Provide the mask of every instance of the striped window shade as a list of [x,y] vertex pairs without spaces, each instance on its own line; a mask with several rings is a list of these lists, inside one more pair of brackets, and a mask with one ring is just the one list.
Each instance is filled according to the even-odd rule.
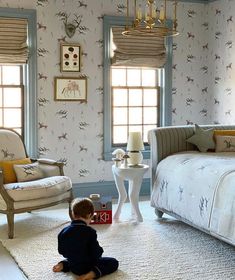
[[164,37],[156,37],[150,36],[146,37],[134,36],[123,36],[122,33],[124,31],[124,27],[113,27],[111,37],[113,41],[112,44],[112,53],[113,55],[110,63],[114,66],[144,67],[153,68],[162,68],[166,62],[166,51],[164,41]]
[[10,18],[0,17],[0,63],[5,64],[24,64],[27,62],[28,56],[27,35],[28,23],[27,19],[19,18]]

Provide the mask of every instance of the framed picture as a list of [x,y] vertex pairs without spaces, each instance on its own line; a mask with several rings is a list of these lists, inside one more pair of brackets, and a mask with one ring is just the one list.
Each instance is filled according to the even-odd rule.
[[81,48],[79,44],[61,44],[61,59],[60,63],[61,67],[61,72],[80,72],[81,58]]
[[75,78],[77,77],[55,77],[54,83],[55,93],[55,100],[62,101],[79,101],[86,102],[87,100],[87,78],[85,77]]

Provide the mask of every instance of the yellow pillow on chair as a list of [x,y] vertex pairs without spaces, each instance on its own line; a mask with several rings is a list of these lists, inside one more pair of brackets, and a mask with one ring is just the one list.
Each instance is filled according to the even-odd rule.
[[18,164],[16,165],[31,163],[31,162],[30,158],[23,158],[25,159],[13,160],[0,161],[0,167],[3,171],[3,180],[4,184],[13,183],[17,182],[17,180],[16,175],[14,170],[13,165]]

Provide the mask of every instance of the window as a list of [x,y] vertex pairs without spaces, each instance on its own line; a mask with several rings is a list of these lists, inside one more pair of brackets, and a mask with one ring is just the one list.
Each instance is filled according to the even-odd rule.
[[152,69],[140,68],[112,67],[111,72],[112,115],[112,121],[111,125],[112,129],[112,146],[121,146],[126,145],[129,133],[133,131],[140,131],[143,137],[143,141],[147,144],[147,134],[149,130],[158,126],[158,116],[159,94],[159,88],[157,85],[157,70]]
[[28,25],[28,41],[29,57],[27,64],[17,65],[12,64],[10,65],[0,64],[0,126],[9,127],[13,128],[23,136],[28,154],[32,157],[37,157],[37,82],[37,72],[36,39],[37,30],[36,21],[36,11],[34,10],[9,8],[0,8],[0,17],[27,19]]
[[112,160],[112,151],[118,147],[125,149],[129,131],[141,131],[145,145],[144,158],[149,158],[149,147],[147,141],[148,130],[158,126],[162,126],[171,125],[171,95],[172,87],[171,83],[172,67],[172,38],[165,39],[166,50],[167,54],[167,61],[163,69],[155,70],[148,68],[135,68],[116,66],[111,66],[111,47],[112,41],[111,31],[112,27],[125,26],[126,22],[125,17],[104,16],[103,36],[104,44],[104,70],[103,74],[104,86],[104,160]]
[[0,65],[0,126],[5,127],[11,128],[15,130],[22,135],[24,126],[23,117],[23,107],[24,101],[23,103],[24,90],[22,78],[23,76],[23,67],[19,65],[13,66]]

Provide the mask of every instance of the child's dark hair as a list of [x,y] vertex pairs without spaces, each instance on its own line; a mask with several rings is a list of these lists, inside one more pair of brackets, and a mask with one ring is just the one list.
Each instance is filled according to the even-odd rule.
[[71,209],[74,217],[78,217],[85,218],[85,219],[89,216],[91,215],[92,217],[94,214],[94,206],[92,202],[89,198],[76,198],[72,201],[71,205]]

